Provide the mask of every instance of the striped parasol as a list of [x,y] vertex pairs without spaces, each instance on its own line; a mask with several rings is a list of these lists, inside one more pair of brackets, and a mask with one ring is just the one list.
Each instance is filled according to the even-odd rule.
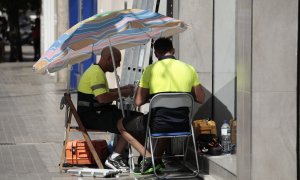
[[92,53],[96,54],[100,54],[103,48],[107,46],[114,46],[119,49],[123,49],[145,44],[152,39],[156,39],[160,37],[168,37],[186,30],[188,26],[182,21],[147,10],[135,9],[129,9],[127,10],[113,11],[95,15],[78,23],[68,30],[54,42],[51,46],[33,66],[34,71],[41,73],[55,72],[70,65],[78,63],[91,57]]

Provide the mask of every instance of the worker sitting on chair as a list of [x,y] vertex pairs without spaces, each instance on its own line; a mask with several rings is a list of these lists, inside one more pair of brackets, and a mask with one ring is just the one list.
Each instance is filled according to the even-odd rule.
[[[107,72],[114,72],[113,59],[110,52],[110,48],[107,47],[102,50],[100,59],[98,64],[94,64],[89,67],[84,73],[81,78],[79,82],[78,89],[78,93],[77,110],[85,128],[90,129],[95,129],[103,131],[108,131],[114,133],[119,134],[117,127],[117,122],[123,119],[121,110],[116,107],[118,106],[112,105],[111,106],[111,102],[117,100],[119,97],[117,89],[109,89],[107,80],[105,74]],[[120,137],[112,154],[108,158],[105,163],[106,166],[113,169],[122,169],[120,170],[128,169],[128,165],[122,158],[121,154],[124,150],[128,144],[122,137]],[[134,91],[134,85],[128,85],[123,87],[120,87],[122,96],[125,97],[132,95]],[[115,61],[116,68],[120,66],[121,56],[120,50],[112,46],[112,50]],[[132,117],[140,113],[135,112],[131,112]]]
[[[169,92],[186,92],[191,93],[195,100],[200,103],[203,103],[205,96],[204,92],[198,78],[198,76],[194,68],[190,65],[178,60],[174,56],[174,50],[171,39],[161,38],[155,41],[154,46],[155,54],[158,59],[158,61],[153,64],[146,67],[141,77],[135,100],[135,104],[139,107],[149,101],[149,98],[158,93]],[[170,116],[174,119],[178,120],[172,124],[168,122],[168,119],[160,118],[155,118],[151,119],[150,127],[153,132],[180,131],[189,131],[189,125],[185,118],[188,114],[185,109],[179,109],[173,110],[167,109],[163,109],[160,111],[156,111],[154,117],[159,113],[163,113],[163,117]],[[145,135],[147,118],[142,121],[138,117],[139,123],[126,124],[117,123],[121,134],[140,154],[144,155],[144,146],[139,143],[132,134],[137,133],[134,131],[143,132]],[[158,143],[158,148],[154,155],[156,157],[161,157],[168,144],[161,138]],[[146,160],[144,166],[144,173],[151,173],[153,170],[149,151],[146,151]],[[158,158],[155,169],[157,170],[163,166],[162,162]],[[135,172],[139,172],[141,169],[135,169]]]

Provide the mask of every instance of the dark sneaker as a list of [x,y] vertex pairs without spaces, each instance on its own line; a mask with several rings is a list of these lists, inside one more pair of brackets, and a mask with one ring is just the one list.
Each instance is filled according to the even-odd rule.
[[133,171],[135,173],[133,174],[140,175],[141,173],[141,167],[140,166],[136,166]]
[[141,154],[138,158],[138,162],[137,160],[138,165],[140,165],[143,159],[143,156]]
[[123,171],[125,171],[129,170],[129,166],[125,163],[121,155],[120,155],[115,158],[113,159],[112,160],[110,155],[105,162],[105,165],[110,168],[113,169],[119,169]]
[[[134,169],[134,173],[137,174],[152,174],[154,171],[152,163],[151,158],[147,158],[145,161],[144,166],[143,172],[142,173],[142,168],[143,162],[141,162],[140,166],[139,166]],[[162,168],[160,163],[156,161],[155,162],[155,171],[160,171],[158,170]]]
[[163,159],[158,159],[154,162],[160,164],[161,168],[165,168],[165,163]]

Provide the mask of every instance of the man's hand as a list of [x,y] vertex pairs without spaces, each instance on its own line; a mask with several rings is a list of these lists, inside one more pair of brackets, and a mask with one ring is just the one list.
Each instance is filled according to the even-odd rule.
[[120,88],[122,89],[134,89],[135,86],[131,84],[129,84],[127,85]]
[[130,85],[128,85],[121,87],[122,92],[122,96],[128,97],[129,96],[133,96],[134,92],[134,85],[128,84]]
[[[109,103],[118,99],[119,99],[119,96],[117,88],[113,89],[110,89],[110,91],[106,93],[104,93],[100,95],[96,96],[97,101],[100,103]],[[125,85],[127,86],[120,87],[122,97],[126,97],[131,96],[134,94],[134,86],[132,85]]]

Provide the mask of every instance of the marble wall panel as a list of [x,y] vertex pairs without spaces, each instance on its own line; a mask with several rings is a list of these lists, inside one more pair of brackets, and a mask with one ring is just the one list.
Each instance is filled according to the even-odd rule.
[[276,180],[289,179],[296,179],[296,112],[296,92],[258,92],[253,94],[253,101],[252,134],[252,146],[253,154],[252,158],[253,164],[252,168],[253,170],[253,179],[257,180],[272,179]]
[[189,29],[184,32],[180,34],[179,38],[180,46],[179,52],[180,56],[179,58],[190,63],[195,67],[198,72],[211,72],[212,68],[212,31],[213,7],[212,1],[200,0],[188,0],[184,1],[179,1],[179,18],[185,21],[189,25]]
[[251,107],[251,94],[247,92],[238,92],[237,97],[238,101],[237,112],[237,175],[238,179],[249,180],[251,179],[251,170],[252,144],[252,140],[251,132],[252,134],[251,121],[251,117],[252,119],[251,112],[252,114]]
[[252,114],[251,91],[252,63],[251,59],[252,53],[252,39],[251,25],[252,21],[252,0],[238,0],[236,6],[236,52],[237,74],[237,178],[243,180],[251,180],[251,157],[252,153],[251,148],[251,123]]
[[[253,85],[253,91],[295,91],[296,87],[297,67],[297,47],[298,9],[297,0],[265,0],[263,1],[253,1],[253,77],[256,81]],[[296,83],[291,83],[292,80]]]
[[[234,72],[224,73],[220,73],[220,72],[214,74],[214,94],[216,99],[218,99],[219,100],[215,103],[219,102],[226,106],[232,115],[233,117],[235,113],[235,92],[236,94],[235,87],[235,78],[236,74]],[[217,109],[214,110],[218,113],[218,109]],[[219,112],[220,113],[222,114],[222,112]]]

